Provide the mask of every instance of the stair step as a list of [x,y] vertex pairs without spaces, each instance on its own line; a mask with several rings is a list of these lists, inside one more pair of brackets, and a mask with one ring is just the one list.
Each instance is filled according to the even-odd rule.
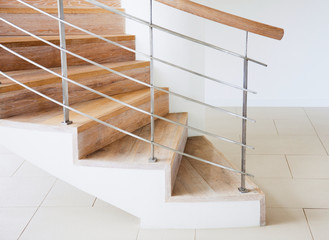
[[[122,129],[127,131],[132,132],[146,125],[150,122],[150,118],[148,115],[138,112],[120,104],[103,98],[92,100],[86,102],[73,104],[72,107],[82,112],[109,123]],[[78,137],[78,156],[81,158],[100,149],[113,142],[125,136],[124,134],[78,114],[74,112],[70,112],[70,119],[74,123],[65,127],[76,129]],[[44,111],[37,113],[29,113],[8,118],[7,120],[32,123],[45,125],[60,126],[63,119],[62,108],[58,107],[49,111]],[[112,97],[144,110],[149,111],[150,105],[150,93],[149,89],[144,89],[136,91],[117,95]],[[169,111],[169,99],[168,94],[160,91],[155,91],[155,113],[162,116],[167,114]]]
[[[51,0],[24,0],[24,2],[28,3],[36,7],[40,7],[57,8],[57,1]],[[87,7],[92,7],[97,8],[97,7],[85,1],[77,0],[64,0],[64,7],[78,7],[82,8]],[[17,1],[0,0],[0,6],[1,8],[10,6],[13,7],[13,6],[20,7],[24,6],[24,5]],[[98,0],[98,2],[100,2],[110,6],[116,7],[120,7],[121,5],[121,0]]]
[[[80,164],[86,166],[91,166],[117,168],[132,168],[153,169],[166,168],[166,185],[166,195],[167,199],[171,195],[171,191],[174,184],[177,172],[180,164],[181,156],[174,152],[155,146],[155,155],[157,159],[157,163],[150,163],[148,160],[150,156],[150,144],[149,144],[130,136],[126,136],[114,142],[109,145],[90,155],[85,159],[79,161]],[[159,119],[155,121],[155,142],[180,151],[183,151],[185,146],[187,135],[187,129],[183,127],[175,125],[166,121]],[[188,118],[188,113],[170,113],[165,116],[166,118],[183,124],[187,124]],[[150,139],[150,123],[142,128],[135,131],[134,134],[146,139]]]
[[[67,35],[66,38],[67,49],[72,52],[91,60],[100,63],[118,62],[131,61],[135,60],[135,54],[121,48],[89,35]],[[6,46],[12,50],[48,68],[56,67],[60,67],[61,63],[59,50],[43,42],[29,36],[2,36],[0,39],[0,43]],[[36,69],[37,67],[21,59],[1,48],[0,51],[0,71],[11,71],[31,69]],[[122,35],[103,35],[103,37],[116,42],[133,49],[135,48],[135,35]],[[68,66],[83,65],[88,63],[75,57],[67,53]],[[43,36],[42,38],[54,44],[59,45],[59,36]]]
[[[145,88],[144,86],[95,66],[93,65],[82,65],[80,66],[70,66],[68,69],[68,78],[76,81],[95,90],[99,91],[107,95],[115,95]],[[54,107],[53,103],[33,93],[8,79],[4,77],[0,77],[0,110],[0,118],[7,118],[16,115],[44,110]],[[13,78],[58,101],[62,101],[62,84],[60,78],[41,69],[34,69],[32,70],[23,70],[6,73]],[[106,63],[105,66],[137,79],[144,82],[149,83],[149,62],[143,61],[132,61],[128,62]],[[101,97],[69,82],[69,96],[70,104],[73,104],[99,98]],[[60,74],[61,68],[53,68],[52,70]]]
[[[238,191],[241,179],[240,174],[232,172],[183,156],[177,176],[176,181],[170,201],[189,202],[211,201],[240,200],[261,199],[265,196],[260,189],[249,179],[247,179],[246,186],[250,191],[248,193],[242,194]],[[189,137],[186,144],[185,153],[193,155],[221,165],[236,169],[214,145],[203,136],[198,136],[196,137]]]
[[[118,15],[100,8],[75,8],[72,7],[64,9],[65,21],[96,34],[100,35],[119,34],[125,33],[125,19]],[[18,26],[36,35],[59,35],[59,30],[58,21],[27,7],[5,7],[0,9],[0,17],[1,17]],[[4,36],[27,35],[23,32],[1,21],[0,26],[0,35]],[[77,35],[85,34],[85,33],[67,25],[65,26],[66,34]],[[57,8],[39,8],[42,10],[57,17],[58,13]],[[124,11],[122,8],[116,8],[117,10]]]

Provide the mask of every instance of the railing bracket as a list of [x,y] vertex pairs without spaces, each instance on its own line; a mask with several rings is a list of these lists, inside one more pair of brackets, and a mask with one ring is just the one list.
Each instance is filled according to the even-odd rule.
[[149,162],[152,163],[153,163],[157,162],[157,158],[155,157],[151,158],[153,157],[149,158]]
[[61,122],[63,125],[69,125],[73,124],[73,121],[65,121]]
[[239,193],[248,193],[249,191],[249,190],[245,188],[240,187],[237,189],[241,192]]

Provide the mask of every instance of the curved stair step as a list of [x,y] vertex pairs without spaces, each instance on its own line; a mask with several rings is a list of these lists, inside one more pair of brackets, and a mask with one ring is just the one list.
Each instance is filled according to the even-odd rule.
[[[252,182],[248,177],[246,180],[246,188],[250,191],[247,193],[241,194],[238,189],[240,186],[241,178],[240,174],[223,169],[183,156],[174,187],[172,196],[168,201],[175,202],[198,202],[221,201],[260,201],[261,225],[265,225],[265,196],[258,186]],[[185,153],[202,158],[215,163],[235,169],[237,169],[205,136],[198,136],[196,137],[189,137],[186,144]]]
[[[135,54],[121,48],[89,35],[67,35],[66,40],[67,50],[93,61],[100,63],[135,61]],[[0,43],[31,60],[48,68],[59,67],[61,66],[60,54],[59,50],[37,39],[30,36],[0,36]],[[0,71],[13,71],[31,69],[36,69],[37,67],[16,56],[1,48],[0,49]],[[123,34],[119,35],[101,35],[105,38],[114,41],[132,49],[135,49],[135,35],[130,35]],[[69,66],[84,65],[88,63],[67,53],[67,62]],[[59,45],[59,36],[42,36],[42,38],[54,44]]]
[[[23,0],[27,3],[31,4],[36,7],[40,7],[57,8],[57,1],[51,0]],[[77,0],[64,0],[64,7],[80,7],[78,8],[91,7],[96,8],[95,6],[85,1]],[[8,4],[8,0],[0,0],[0,7],[6,7],[10,6],[12,7],[14,6],[19,7],[23,5],[19,2],[15,1],[11,1]],[[114,7],[120,7],[121,5],[121,0],[99,0],[97,1]]]
[[[79,164],[85,166],[117,168],[159,169],[165,169],[166,173],[166,198],[170,198],[182,156],[170,150],[168,150],[155,146],[155,155],[157,159],[156,163],[147,162],[150,156],[150,144],[147,143],[130,136],[126,136],[91,154],[88,157],[79,161]],[[158,119],[155,123],[154,141],[170,148],[183,152],[184,150],[187,137],[187,129],[168,122],[164,120]],[[163,117],[185,125],[187,125],[188,120],[188,113],[170,113]],[[134,134],[148,140],[150,139],[150,124],[149,124],[135,131]]]
[[[100,68],[92,65],[82,65],[80,66],[70,66],[68,69],[68,78],[69,78],[93,89],[101,92],[107,95],[114,95],[133,91],[145,88],[145,86],[124,78]],[[35,94],[15,83],[5,77],[0,77],[0,111],[0,118],[5,118],[29,112],[45,110],[57,106],[45,99]],[[25,70],[6,72],[13,78],[58,101],[62,101],[62,82],[60,78],[41,69],[34,69],[32,70]],[[143,61],[130,61],[128,62],[108,63],[104,64],[105,66],[149,84],[149,62]],[[69,96],[70,104],[92,100],[101,97],[74,84],[69,83]],[[51,70],[60,74],[61,68],[52,68]]]
[[[62,126],[63,116],[62,108],[58,107],[48,111],[44,111],[24,114],[11,117],[6,119],[7,121],[22,122],[28,125],[31,124],[58,126],[70,129],[77,134],[78,148],[77,155],[81,158],[100,149],[113,142],[125,136],[125,134],[94,121],[74,112],[70,112],[70,119],[74,123],[67,126]],[[132,132],[146,125],[150,122],[150,116],[136,111],[116,102],[103,98],[97,99],[71,105],[71,107],[127,131]],[[140,90],[112,96],[126,103],[147,111],[149,111],[150,105],[150,92],[148,88]],[[155,91],[155,113],[162,116],[169,112],[169,99],[168,94],[160,91]]]
[[[123,17],[100,8],[92,8],[64,7],[65,21],[96,34],[100,35],[117,34],[121,34],[125,33],[125,20]],[[36,35],[59,35],[59,30],[58,21],[21,4],[23,7],[4,7],[0,8],[0,17],[1,17],[18,26]],[[1,21],[0,24],[0,35],[5,36],[11,36],[26,35],[25,33]],[[65,26],[66,34],[75,35],[73,34],[80,35],[85,33],[67,25]],[[45,7],[39,9],[42,10],[57,17],[58,13],[57,8],[43,8]],[[117,10],[124,11],[122,8],[116,8]]]

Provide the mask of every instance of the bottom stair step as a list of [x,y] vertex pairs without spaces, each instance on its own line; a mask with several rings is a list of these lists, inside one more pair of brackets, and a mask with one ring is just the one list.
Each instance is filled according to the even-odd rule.
[[[240,174],[211,165],[183,156],[174,187],[172,196],[169,200],[174,201],[206,201],[229,200],[242,200],[244,199],[248,200],[253,197],[262,197],[263,195],[262,191],[251,181],[247,178],[246,186],[249,191],[249,193],[241,194],[238,189],[240,186]],[[199,136],[195,137],[189,137],[186,144],[185,153],[202,158],[209,161],[225,166],[236,169],[212,143],[203,136]]]

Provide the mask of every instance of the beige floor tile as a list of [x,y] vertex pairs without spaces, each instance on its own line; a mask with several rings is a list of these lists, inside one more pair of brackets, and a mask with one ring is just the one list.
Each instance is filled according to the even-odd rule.
[[310,136],[315,136],[317,135],[311,123],[308,119],[297,120],[295,119],[281,119],[277,120],[274,120],[278,131],[279,135],[284,136],[307,136],[312,135]]
[[305,209],[305,211],[310,227],[312,233],[315,240],[328,240],[329,236],[329,209]]
[[249,136],[248,140],[248,144],[255,147],[255,150],[248,149],[248,154],[256,155],[259,154],[296,154],[319,155],[327,155],[327,154],[322,144],[317,136],[257,136]]
[[53,177],[27,177],[29,178],[21,177],[12,177],[8,178],[0,178],[0,207],[28,207],[39,206],[44,198],[51,188],[55,180]]
[[295,178],[328,178],[329,180],[329,156],[312,156],[292,155],[287,155],[288,162],[293,176]]
[[323,118],[329,119],[329,108],[327,107],[306,107],[304,109],[306,113],[312,121],[313,120],[320,119],[325,119]]
[[[241,151],[241,146],[228,142],[223,141],[219,139],[212,137],[207,137],[207,139],[211,141],[217,149],[225,155],[236,155],[240,153]],[[239,137],[237,136],[229,136],[228,138],[235,141],[239,142],[241,141]]]
[[312,240],[304,214],[302,209],[298,209],[268,208],[267,211],[267,226],[263,227],[247,228],[223,229],[203,230],[196,230],[196,240],[242,240],[240,239],[247,240]]
[[286,108],[278,107],[252,107],[248,108],[248,116],[257,120],[262,119],[307,119],[307,116],[303,108],[295,107],[284,107]]
[[139,226],[139,219],[125,213],[115,214],[109,208],[103,207],[94,208],[90,207],[41,207],[36,214],[22,235],[20,240],[71,240],[75,239],[84,240],[92,240],[90,239],[105,240],[113,239],[118,240],[129,240],[136,239],[137,237]]
[[1,154],[0,152],[0,177],[7,177],[12,176],[23,163],[24,161],[23,159],[15,155],[11,154]]
[[17,240],[20,235],[29,221],[32,217],[36,210],[36,208],[0,208],[0,239],[5,240]]
[[25,161],[15,174],[14,177],[43,177],[52,176],[46,172],[38,167],[26,161]]
[[[215,133],[222,136],[233,135],[241,135],[242,127],[242,120],[239,118],[228,116],[218,116],[216,117],[212,116],[206,118],[206,130],[210,132]],[[273,119],[266,119],[260,118],[262,119],[257,119],[255,123],[248,121],[247,130],[248,135],[278,135]]]
[[91,207],[94,202],[95,198],[95,197],[84,192],[76,188],[71,185],[59,180],[57,180],[53,187],[45,199],[42,205],[43,206],[89,206]]
[[155,229],[141,229],[138,236],[137,240],[186,240],[194,240],[195,238],[195,231],[194,229],[188,230],[183,230],[163,229],[159,230]]
[[[257,178],[292,178],[286,159],[284,155],[247,155],[247,172],[253,174]],[[241,155],[236,155],[232,156],[226,156],[235,166],[240,167]]]
[[329,108],[305,108],[305,110],[311,121],[315,129],[319,135],[329,135]]
[[329,208],[329,180],[301,179],[275,179],[259,178],[255,178],[254,181],[264,192],[266,195],[266,201],[267,207],[276,207],[299,208]]
[[316,131],[319,135],[327,135],[328,137],[329,133],[329,118],[328,118],[326,119],[325,119],[317,121],[312,121],[314,127]]
[[326,149],[326,150],[329,155],[329,135],[327,136],[320,136],[320,138],[323,144]]
[[256,123],[248,122],[247,129],[247,136],[256,135],[268,136],[269,135],[278,135],[278,133],[273,120],[271,119],[258,119],[255,121],[257,121]]

